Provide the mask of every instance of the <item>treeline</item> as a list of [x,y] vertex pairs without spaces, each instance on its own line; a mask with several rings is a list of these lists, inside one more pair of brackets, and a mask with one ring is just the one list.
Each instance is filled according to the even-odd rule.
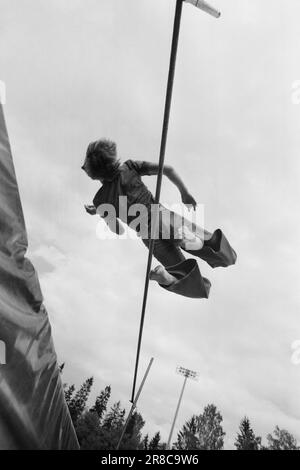
[[[111,387],[107,386],[98,395],[92,407],[86,407],[93,384],[93,378],[88,378],[77,391],[74,385],[69,386],[64,384],[65,397],[76,432],[82,450],[111,450],[116,449],[119,440],[126,420],[125,410],[121,405],[120,400],[109,407],[109,403],[111,395]],[[194,415],[187,421],[179,432],[172,448],[178,450],[224,450],[224,439],[226,434],[222,426],[223,417],[214,404],[208,404],[200,415]],[[248,418],[244,417],[241,421],[235,441],[235,449],[240,450],[300,450],[295,437],[287,431],[276,426],[272,434],[266,436],[267,445],[263,445],[261,437],[255,435]],[[130,420],[119,450],[161,450],[166,449],[166,443],[162,442],[160,432],[156,432],[155,436],[141,435],[145,422],[141,414],[135,411]]]

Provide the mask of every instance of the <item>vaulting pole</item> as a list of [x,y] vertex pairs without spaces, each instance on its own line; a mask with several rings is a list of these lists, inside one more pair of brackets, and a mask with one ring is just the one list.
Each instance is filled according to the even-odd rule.
[[[163,124],[159,161],[159,172],[157,178],[155,201],[155,207],[157,208],[159,203],[164,165],[166,147],[170,113],[172,97],[174,78],[180,28],[183,0],[177,0],[176,5],[171,52],[167,88]],[[139,360],[142,337],[147,300],[151,267],[154,248],[154,239],[151,238],[149,246],[149,250],[145,284],[141,318],[138,342],[135,368],[131,402],[134,402],[135,391]],[[155,228],[157,223],[157,212],[156,210],[154,225],[153,223],[154,233],[156,232]]]
[[[131,400],[130,400],[132,404],[134,401],[136,384],[141,346],[144,321],[148,294],[150,274],[155,242],[154,238],[156,231],[159,209],[159,205],[163,172],[164,168],[165,154],[167,139],[171,106],[175,71],[177,53],[181,19],[183,0],[176,0],[176,4],[171,51],[167,87],[164,114],[161,141],[159,160],[159,171],[157,176],[157,180],[155,198],[155,210],[153,224],[151,231],[151,237],[149,245],[149,250],[146,274],[143,300],[141,317],[137,349],[135,368]],[[220,12],[211,7],[204,0],[186,0],[186,2],[190,3],[213,16],[217,18],[220,16]]]

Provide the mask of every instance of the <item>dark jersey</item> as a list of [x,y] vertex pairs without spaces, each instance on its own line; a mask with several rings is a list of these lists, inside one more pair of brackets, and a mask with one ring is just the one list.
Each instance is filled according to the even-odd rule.
[[128,208],[134,204],[143,204],[149,210],[151,204],[154,204],[154,199],[152,194],[142,180],[141,177],[145,175],[149,175],[149,163],[142,161],[128,160],[122,165],[121,165],[119,174],[111,181],[105,181],[100,189],[95,196],[93,202],[94,205],[97,209],[100,205],[107,204],[111,204],[115,208],[117,217],[120,217],[120,209],[119,205],[120,201],[119,196],[127,196],[127,206]]

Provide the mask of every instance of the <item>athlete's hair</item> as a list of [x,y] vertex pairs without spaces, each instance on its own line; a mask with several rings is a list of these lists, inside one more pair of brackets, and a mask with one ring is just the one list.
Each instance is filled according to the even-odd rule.
[[100,178],[109,180],[114,178],[119,171],[120,162],[117,156],[117,147],[115,143],[107,139],[102,139],[90,143],[87,150],[86,156],[86,160],[89,166],[90,173],[93,178]]

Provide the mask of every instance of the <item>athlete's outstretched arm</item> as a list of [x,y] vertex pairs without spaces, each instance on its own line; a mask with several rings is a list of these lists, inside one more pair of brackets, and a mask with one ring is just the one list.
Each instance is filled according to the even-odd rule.
[[[165,164],[163,174],[168,177],[168,178],[178,189],[181,195],[182,201],[189,209],[191,205],[195,210],[197,203],[195,200],[190,194],[184,183],[179,175],[172,166]],[[157,175],[159,170],[159,165],[154,163],[147,162],[147,175]]]
[[[125,231],[123,226],[119,219],[115,217],[109,217],[109,215],[105,216],[107,217],[101,217],[105,222],[112,232],[113,232],[119,235],[122,235]],[[96,207],[93,205],[85,205],[85,211],[91,215],[96,215],[97,213]]]

